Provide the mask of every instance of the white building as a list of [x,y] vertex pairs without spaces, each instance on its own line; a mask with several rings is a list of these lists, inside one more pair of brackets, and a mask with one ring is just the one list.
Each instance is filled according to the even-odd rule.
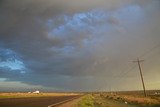
[[37,90],[32,93],[38,94],[41,92]]

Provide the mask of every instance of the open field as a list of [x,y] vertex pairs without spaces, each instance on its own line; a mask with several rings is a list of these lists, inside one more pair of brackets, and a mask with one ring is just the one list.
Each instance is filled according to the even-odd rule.
[[0,99],[13,98],[22,98],[35,97],[48,97],[61,96],[66,96],[79,95],[79,93],[41,93],[37,94],[33,93],[0,93]]

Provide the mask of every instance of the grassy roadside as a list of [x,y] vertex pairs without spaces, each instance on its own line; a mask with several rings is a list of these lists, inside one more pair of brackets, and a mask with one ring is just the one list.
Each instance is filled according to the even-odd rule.
[[89,94],[83,97],[78,103],[78,107],[160,107],[160,102],[159,102],[156,100],[150,97],[144,98],[145,97],[135,96],[131,96],[125,95],[121,96],[117,95],[112,95],[104,93],[102,94]]
[[88,95],[83,96],[79,102],[78,103],[78,107],[94,107],[94,97],[92,95],[88,94]]
[[96,94],[95,97],[95,107],[140,107],[137,105],[133,104],[129,104],[125,102],[118,101],[116,100],[110,99],[103,97],[104,96],[100,94]]
[[103,94],[103,97],[107,99],[115,100],[121,102],[127,102],[129,104],[140,105],[138,106],[145,107],[160,107],[160,101],[158,97],[154,98],[155,97],[149,97],[151,96],[146,97],[139,95],[127,95],[123,94],[125,95],[111,94]]
[[84,96],[78,103],[78,107],[140,107],[135,105],[130,105],[117,101],[109,99],[107,99],[103,97],[98,94],[94,94],[92,95],[91,94]]

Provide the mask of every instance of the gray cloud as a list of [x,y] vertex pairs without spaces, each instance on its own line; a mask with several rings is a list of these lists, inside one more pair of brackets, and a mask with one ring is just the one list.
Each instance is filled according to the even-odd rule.
[[[2,0],[0,4],[0,49],[3,49],[4,55],[0,54],[0,58],[7,60],[11,57],[13,57],[13,54],[8,55],[7,50],[11,51],[18,57],[14,57],[13,63],[17,65],[16,60],[20,60],[24,65],[25,69],[19,69],[13,70],[8,67],[4,67],[0,66],[0,78],[7,78],[7,81],[19,81],[26,84],[39,85],[56,88],[60,90],[98,90],[97,86],[103,89],[109,89],[109,84],[118,89],[122,89],[116,82],[118,81],[113,79],[113,77],[118,75],[123,68],[128,68],[134,64],[128,62],[144,53],[160,42],[159,31],[160,24],[159,19],[160,16],[159,11],[159,1],[155,0],[151,1],[147,0],[121,0],[117,1],[109,0],[102,0],[94,2],[90,0],[80,1],[71,0],[67,2],[63,0],[40,0],[36,1],[28,0]],[[158,68],[159,59],[154,65],[149,63],[144,64],[149,70],[146,69],[146,75],[149,80],[152,77],[150,72],[152,72],[153,68],[157,69],[153,71],[157,76],[159,67]],[[147,59],[152,62],[152,59]],[[134,76],[133,79],[137,79]],[[156,79],[151,81],[157,81]]]

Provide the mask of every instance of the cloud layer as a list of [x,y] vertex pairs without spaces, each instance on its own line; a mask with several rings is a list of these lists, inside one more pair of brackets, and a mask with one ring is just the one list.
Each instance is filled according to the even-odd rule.
[[[123,80],[118,82],[119,76],[124,74],[123,69],[130,69],[134,64],[129,62],[151,49],[156,45],[160,43],[160,24],[159,20],[160,16],[159,9],[160,4],[158,0],[149,1],[151,0],[121,0],[117,1],[109,0],[98,0],[94,2],[91,0],[85,0],[81,1],[75,0],[69,0],[67,3],[66,0],[40,0],[36,1],[30,0],[2,0],[0,4],[0,78],[7,78],[3,81],[16,81],[31,85],[41,85],[43,89],[47,87],[53,89],[66,91],[71,90],[77,91],[100,90],[109,90],[111,86],[116,90],[133,89],[140,89],[142,85],[126,87],[129,82],[134,80],[135,84],[139,83],[136,73],[131,72],[132,76],[129,78],[125,77],[121,78]],[[145,76],[149,83],[160,81],[158,77],[151,79],[152,75],[160,75],[158,71],[160,69],[158,65],[160,61],[159,56],[156,56],[160,49],[156,48],[154,51],[142,57],[149,61],[145,63]],[[121,84],[124,80],[128,80],[128,82],[124,84],[124,88],[121,88]],[[149,88],[160,88],[155,85],[151,87],[148,83]],[[154,56],[153,58],[147,59],[148,56]],[[138,72],[137,68],[134,72]],[[155,63],[152,62],[156,59]]]

